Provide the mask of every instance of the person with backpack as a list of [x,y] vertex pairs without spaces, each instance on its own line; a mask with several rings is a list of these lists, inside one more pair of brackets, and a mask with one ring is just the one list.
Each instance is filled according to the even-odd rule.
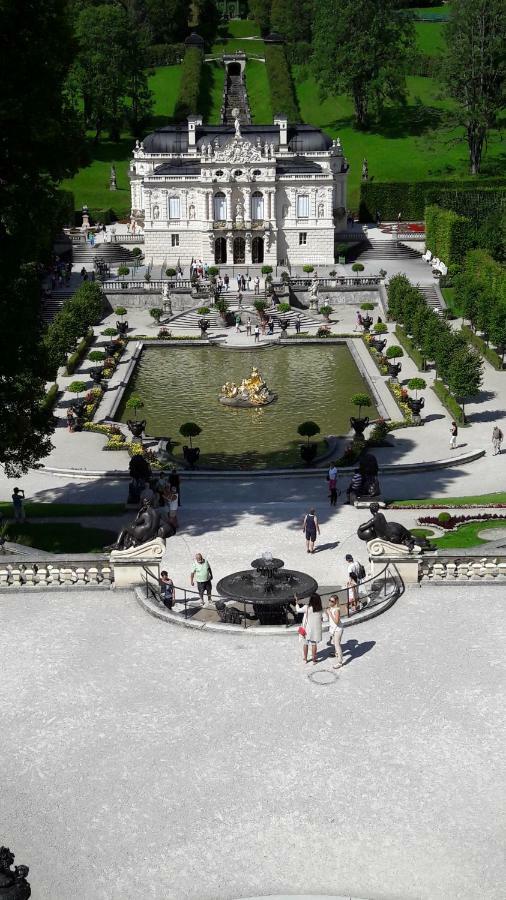
[[500,428],[496,424],[493,429],[492,436],[493,451],[493,455],[501,454],[501,446],[503,439],[503,434]]
[[366,571],[363,565],[359,560],[355,560],[351,554],[347,554],[345,558],[348,565],[347,571],[349,575],[351,574],[355,575],[358,583],[364,580],[366,576]]

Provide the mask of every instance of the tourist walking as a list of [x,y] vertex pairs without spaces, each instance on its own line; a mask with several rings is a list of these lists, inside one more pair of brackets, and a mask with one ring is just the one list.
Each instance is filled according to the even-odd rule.
[[260,332],[259,325],[257,324],[255,325],[254,334],[254,341],[255,343],[260,341]]
[[73,433],[75,428],[75,416],[71,408],[70,407],[67,411],[66,417],[68,430],[71,433]]
[[181,507],[180,477],[175,466],[172,466],[169,476],[169,484],[172,489],[178,494],[178,506]]
[[274,320],[271,315],[268,321],[268,331],[269,335],[272,335],[274,332]]
[[359,330],[360,331],[363,327],[363,321],[362,316],[359,310],[357,310],[356,315],[356,320],[355,331]]
[[259,295],[260,289],[260,280],[258,275],[256,275],[254,279],[254,293],[255,295]]
[[308,602],[301,626],[302,631],[298,631],[303,640],[303,655],[304,663],[308,663],[308,647],[311,646],[313,664],[316,664],[318,643],[322,642],[322,602],[319,594],[313,593]]
[[237,290],[240,291],[241,289],[242,280],[241,282],[242,276],[239,274],[238,273],[236,277],[237,283]]
[[358,610],[359,600],[358,578],[354,572],[349,572],[347,584],[348,596],[348,608],[349,614]]
[[347,566],[348,575],[352,574],[356,575],[357,583],[360,583],[366,576],[366,571],[363,565],[359,560],[354,560],[353,554],[346,554],[345,558]]
[[331,506],[336,506],[337,502],[338,493],[337,486],[337,469],[333,463],[329,470],[328,477],[329,501]]
[[237,312],[235,318],[235,329],[236,333],[240,333],[241,316],[239,312]]
[[316,539],[320,534],[320,530],[315,508],[311,508],[304,518],[302,528],[306,541],[307,553],[315,553],[314,546]]
[[177,513],[178,511],[178,496],[177,492],[172,488],[169,495],[169,521],[176,531],[178,525]]
[[193,587],[196,580],[197,589],[200,599],[205,603],[204,594],[207,594],[207,604],[211,603],[211,596],[212,580],[213,576],[211,566],[201,553],[195,554],[195,561],[192,568],[190,578],[191,584]]
[[295,324],[295,328],[296,334],[300,334],[301,328],[301,315],[300,313],[296,315]]
[[15,520],[23,522],[25,521],[25,514],[24,505],[25,495],[24,490],[15,487],[13,491],[12,497],[13,511]]
[[362,486],[362,476],[359,468],[355,468],[352,477],[351,481],[346,491],[347,499],[346,503],[351,504],[351,495],[355,498],[360,495],[361,490]]
[[248,316],[246,326],[246,332],[248,336],[251,336],[252,332],[252,326],[251,317]]
[[450,429],[450,449],[456,449],[457,444],[458,428],[456,421],[452,421]]
[[339,606],[339,602],[336,596],[329,597],[329,606],[327,610],[327,615],[329,622],[329,637],[334,646],[335,652],[335,657],[337,662],[334,668],[340,668],[343,664],[343,657],[341,645],[341,641],[343,632],[343,626]]
[[227,274],[225,274],[223,280],[225,291],[226,292],[230,291],[229,290],[229,280],[230,282],[229,275]]
[[262,335],[265,336],[266,333],[267,319],[263,316],[260,322],[260,327]]
[[159,582],[160,588],[160,596],[164,605],[171,611],[175,597],[174,584],[172,579],[168,575],[167,571],[163,570],[160,574],[160,578]]
[[493,429],[492,436],[493,451],[493,455],[501,454],[501,446],[503,439],[503,434],[500,428],[496,424]]

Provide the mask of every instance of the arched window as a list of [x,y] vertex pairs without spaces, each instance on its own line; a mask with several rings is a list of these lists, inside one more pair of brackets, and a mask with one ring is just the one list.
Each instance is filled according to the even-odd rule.
[[251,196],[251,217],[252,221],[260,221],[264,219],[264,201],[263,194],[259,191],[254,191]]
[[217,221],[222,222],[226,221],[227,216],[226,203],[226,198],[224,192],[217,192],[214,196],[214,220]]

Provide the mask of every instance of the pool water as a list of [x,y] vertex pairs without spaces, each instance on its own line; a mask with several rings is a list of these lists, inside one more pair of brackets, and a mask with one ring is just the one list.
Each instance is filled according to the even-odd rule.
[[[200,466],[227,468],[257,468],[301,464],[298,448],[303,439],[296,432],[301,421],[313,420],[320,426],[321,434],[315,440],[320,440],[326,435],[344,435],[350,431],[349,416],[358,414],[349,397],[358,392],[370,393],[346,345],[316,345],[244,350],[221,349],[217,347],[145,347],[126,392],[117,418],[125,423],[133,414],[125,408],[126,399],[134,392],[145,402],[137,417],[147,420],[146,432],[149,436],[170,437],[179,444],[174,451],[175,456],[182,456],[182,445],[189,442],[178,433],[181,424],[188,421],[196,422],[203,431],[193,442],[201,449]],[[238,384],[250,374],[252,366],[257,366],[267,385],[279,398],[264,408],[238,409],[223,406],[218,400],[222,385],[229,380]],[[370,407],[366,412],[372,419],[377,416],[376,408]]]

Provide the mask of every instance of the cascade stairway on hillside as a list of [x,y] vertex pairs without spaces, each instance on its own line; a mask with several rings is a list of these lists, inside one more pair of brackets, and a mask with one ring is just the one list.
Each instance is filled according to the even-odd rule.
[[348,257],[348,261],[353,261],[357,260],[364,261],[368,260],[395,259],[403,258],[420,259],[422,253],[398,242],[377,240],[366,240],[353,250]]
[[423,295],[428,306],[438,313],[442,313],[443,309],[436,286],[431,284],[427,285],[421,285],[417,284],[416,287]]
[[118,243],[100,243],[92,247],[87,244],[74,245],[73,250],[73,263],[83,265],[89,270],[93,270],[95,260],[102,260],[111,267],[131,263],[133,259],[132,251]]
[[[162,325],[172,331],[188,332],[188,329],[199,330],[198,321],[202,318],[209,319],[211,329],[218,328],[223,329],[225,325],[219,313],[212,308],[204,317],[194,309],[183,313],[168,321],[163,321]],[[255,309],[250,305],[254,298],[253,293],[247,298],[243,293],[243,301],[241,309],[242,317],[242,328],[245,327],[248,316],[251,316],[253,330],[259,319]],[[272,315],[277,325],[277,318],[288,319],[290,328],[295,328],[295,321],[298,311],[292,308],[289,313],[280,314],[275,307],[266,310],[266,316]],[[324,324],[321,317],[317,318],[300,309],[302,332],[310,326],[318,326]],[[237,293],[222,294],[229,304],[229,312],[236,312],[238,308]]]
[[233,125],[235,118],[232,111],[235,109],[239,110],[238,118],[242,124],[251,124],[251,116],[244,82],[242,74],[230,74],[228,71],[225,77],[225,92],[222,116],[222,123],[228,125]]

